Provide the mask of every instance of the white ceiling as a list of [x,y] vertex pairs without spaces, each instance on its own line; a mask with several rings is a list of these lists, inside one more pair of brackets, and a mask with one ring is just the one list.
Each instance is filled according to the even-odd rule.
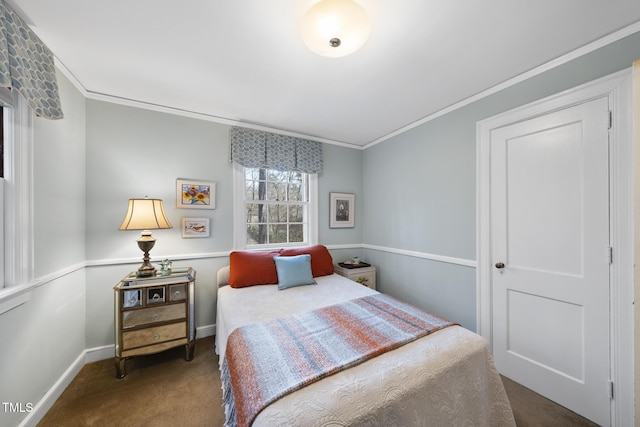
[[310,52],[300,39],[299,17],[315,0],[114,0],[104,1],[72,0],[7,0],[53,52],[58,60],[90,96],[107,96],[210,116],[214,120],[235,121],[323,140],[365,146],[438,111],[640,21],[640,0],[395,0],[359,0],[373,19],[370,38],[361,50],[345,58],[325,58]]

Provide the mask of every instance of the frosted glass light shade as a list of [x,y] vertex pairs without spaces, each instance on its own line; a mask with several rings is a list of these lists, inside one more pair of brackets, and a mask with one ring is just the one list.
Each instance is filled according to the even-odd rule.
[[342,57],[357,51],[366,41],[370,32],[370,22],[367,13],[359,4],[352,0],[322,0],[312,6],[303,16],[301,24],[301,31],[302,39],[309,49],[320,55],[330,57]]

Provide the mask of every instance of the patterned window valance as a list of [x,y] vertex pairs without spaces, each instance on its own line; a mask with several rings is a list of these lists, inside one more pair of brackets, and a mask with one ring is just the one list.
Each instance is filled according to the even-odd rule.
[[323,158],[322,143],[289,136],[274,134],[262,131],[238,127],[232,127],[230,132],[231,146],[231,160],[245,167],[273,169],[283,171],[296,171],[308,173],[321,173],[323,166]]
[[0,0],[0,87],[14,88],[20,92],[36,115],[42,117],[52,119],[59,119],[63,117],[59,96],[53,57],[52,53],[22,20],[4,1]]

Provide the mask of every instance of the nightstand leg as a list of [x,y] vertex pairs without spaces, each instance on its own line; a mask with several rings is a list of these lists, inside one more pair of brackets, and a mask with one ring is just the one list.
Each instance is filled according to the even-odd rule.
[[120,358],[116,356],[114,359],[114,363],[116,371],[116,375],[118,379],[124,378],[126,375],[126,365],[125,367],[126,358]]
[[185,360],[190,362],[193,358],[196,341],[194,340],[189,342],[185,345]]

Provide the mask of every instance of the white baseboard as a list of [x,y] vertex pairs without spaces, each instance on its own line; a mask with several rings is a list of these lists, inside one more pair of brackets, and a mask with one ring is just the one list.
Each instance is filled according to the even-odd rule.
[[38,424],[60,396],[66,388],[81,370],[85,363],[86,355],[86,349],[77,357],[71,365],[56,382],[43,397],[40,401],[35,404],[33,409],[22,421],[19,425],[19,427],[34,427]]
[[[108,346],[97,347],[90,349],[85,350],[85,364],[108,359],[114,357],[115,351],[114,345],[106,345]],[[215,335],[216,325],[212,324],[213,325],[207,325],[196,328],[196,338],[203,338]]]
[[115,345],[106,345],[108,346],[97,347],[90,349],[85,349],[85,364],[113,358],[115,354]]
[[199,327],[196,328],[196,337],[199,338],[203,338],[215,335],[216,330],[216,326],[217,325],[213,324],[212,325],[208,325]]
[[[115,353],[115,345],[108,345],[89,349],[85,349],[74,361],[71,365],[56,382],[39,402],[35,404],[33,409],[22,421],[18,427],[35,427],[42,419],[71,382],[77,375],[85,364],[108,359],[113,358]],[[196,330],[196,338],[203,338],[215,335],[216,324],[200,326]]]

